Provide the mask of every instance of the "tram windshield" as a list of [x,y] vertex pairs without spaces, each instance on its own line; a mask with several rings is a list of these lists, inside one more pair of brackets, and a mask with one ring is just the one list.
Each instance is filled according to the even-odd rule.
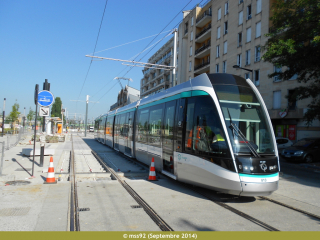
[[271,129],[267,121],[266,114],[257,97],[251,88],[231,85],[215,85],[214,87],[217,94],[224,117],[233,149],[234,153],[239,154],[246,154],[251,153],[255,150],[259,154],[274,154],[274,150]]

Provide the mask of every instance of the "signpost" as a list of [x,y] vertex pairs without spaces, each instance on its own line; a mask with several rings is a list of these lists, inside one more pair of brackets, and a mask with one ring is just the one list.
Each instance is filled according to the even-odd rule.
[[38,102],[38,98],[39,86],[37,83],[35,86],[34,99],[34,100],[36,107],[35,119],[34,130],[34,136],[33,141],[34,139],[33,155],[32,173],[32,178],[34,175],[34,165],[35,151],[36,139],[36,135],[37,119],[37,112],[38,106],[37,108]]
[[[51,106],[52,105],[54,101],[54,97],[52,93],[50,91],[50,84],[46,78],[45,81],[43,84],[43,91],[38,92],[38,96],[37,100],[39,105],[47,108],[40,108],[40,112],[39,115],[42,116],[43,116],[43,123],[42,132],[44,133],[46,132],[46,128],[45,117],[48,116],[49,116],[49,106]],[[44,150],[45,141],[41,141],[43,142],[40,142],[41,147],[40,160],[40,164],[41,168],[43,166]]]

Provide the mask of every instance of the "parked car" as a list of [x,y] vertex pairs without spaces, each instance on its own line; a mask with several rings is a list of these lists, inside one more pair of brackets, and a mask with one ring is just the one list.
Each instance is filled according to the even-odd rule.
[[281,149],[286,148],[292,146],[293,142],[292,144],[292,141],[287,138],[281,137],[276,137],[276,141],[278,149]]
[[310,163],[314,161],[319,161],[320,157],[320,138],[305,138],[300,140],[291,146],[282,150],[281,154],[286,160],[291,161],[303,161],[307,163]]
[[89,130],[89,132],[94,132],[94,127],[90,127]]

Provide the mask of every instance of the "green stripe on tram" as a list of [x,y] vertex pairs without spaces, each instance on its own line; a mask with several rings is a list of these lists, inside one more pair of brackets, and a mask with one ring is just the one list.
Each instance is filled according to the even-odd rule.
[[269,178],[278,176],[278,173],[265,175],[257,175],[245,174],[239,173],[240,176],[244,177],[259,178]]
[[206,92],[201,90],[192,90],[194,91],[189,91],[180,93],[173,96],[168,97],[163,99],[140,106],[139,105],[139,109],[141,109],[149,107],[163,103],[171,101],[182,98],[190,97],[195,96],[199,96],[210,95]]

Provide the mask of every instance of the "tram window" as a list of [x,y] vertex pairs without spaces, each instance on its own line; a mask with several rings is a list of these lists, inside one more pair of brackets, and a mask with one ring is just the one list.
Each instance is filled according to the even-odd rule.
[[126,137],[127,135],[127,131],[126,116],[128,114],[122,114],[120,119],[119,134],[122,137]]
[[190,152],[199,156],[204,157],[207,159],[213,159],[210,157],[230,157],[230,153],[226,142],[220,119],[213,101],[210,96],[201,96],[188,99],[187,118],[187,125],[185,134],[186,148],[186,152]]
[[133,127],[134,112],[133,111],[128,114],[129,115],[128,118],[128,127],[129,127],[128,131],[128,135],[129,141],[132,141]]
[[108,135],[112,136],[113,134],[113,128],[114,116],[110,116],[112,117],[108,117],[107,120],[109,123],[109,132],[110,134]]
[[185,143],[185,151],[188,152],[193,152],[193,130],[193,121],[195,101],[196,98],[189,98],[188,100],[187,107],[186,124]]
[[149,118],[149,139],[148,141],[151,145],[160,147],[161,145],[161,124],[162,120],[163,104],[159,104],[161,105],[157,105],[151,108]]
[[149,114],[149,108],[144,108],[146,109],[139,109],[137,113],[137,117],[136,136],[136,141],[138,142],[147,143],[148,124]]

